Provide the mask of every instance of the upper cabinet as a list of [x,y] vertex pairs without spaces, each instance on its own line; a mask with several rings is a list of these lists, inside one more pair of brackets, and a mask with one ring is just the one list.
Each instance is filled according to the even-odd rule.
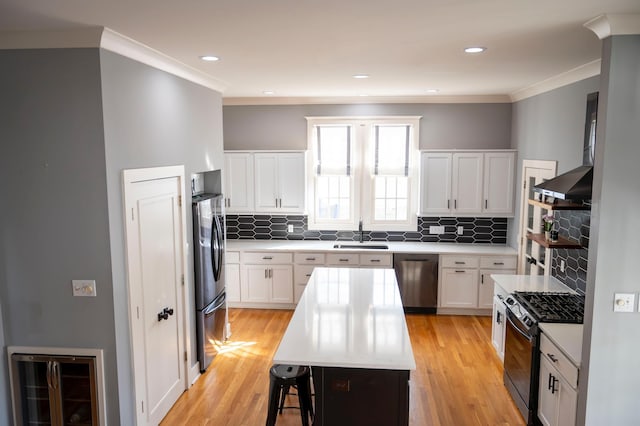
[[255,169],[255,212],[302,213],[304,209],[305,173],[304,168],[305,162],[304,153],[254,153]]
[[454,152],[428,151],[421,154],[421,215],[482,216],[512,216],[514,211],[513,204],[515,160],[515,151],[472,151],[466,152],[460,151]]
[[226,211],[229,213],[251,213],[254,209],[254,166],[252,153],[225,153],[224,170],[224,195]]

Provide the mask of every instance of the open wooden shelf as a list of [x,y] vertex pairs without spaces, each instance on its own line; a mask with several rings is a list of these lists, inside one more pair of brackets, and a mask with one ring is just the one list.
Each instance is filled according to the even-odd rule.
[[531,199],[527,200],[530,205],[537,206],[549,210],[589,210],[591,209],[590,205],[581,204],[559,200],[552,204],[539,201]]
[[527,238],[533,240],[541,246],[548,248],[556,249],[560,248],[571,249],[579,249],[583,247],[580,243],[573,241],[559,235],[557,243],[546,239],[545,234],[541,233],[527,233]]

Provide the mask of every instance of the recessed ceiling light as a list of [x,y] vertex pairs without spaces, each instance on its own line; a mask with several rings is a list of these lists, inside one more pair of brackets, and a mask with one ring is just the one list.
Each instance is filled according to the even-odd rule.
[[467,53],[481,53],[485,51],[486,51],[487,48],[485,47],[476,46],[472,47],[468,47],[463,50]]
[[273,95],[275,92],[272,90],[265,90],[264,89],[263,94],[268,95]]
[[211,61],[209,62],[217,61],[220,59],[219,57],[211,55],[203,55],[205,56],[200,56],[200,59],[204,61]]
[[427,88],[426,93],[433,94],[437,93],[440,91],[437,89],[428,89]]
[[358,79],[364,79],[369,78],[369,75],[365,74],[356,74],[352,76],[353,78]]

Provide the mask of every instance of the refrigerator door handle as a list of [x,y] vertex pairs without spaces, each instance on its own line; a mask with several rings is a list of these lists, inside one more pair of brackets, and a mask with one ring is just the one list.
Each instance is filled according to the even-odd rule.
[[213,266],[213,272],[215,281],[219,281],[222,270],[222,252],[223,246],[222,241],[222,231],[220,221],[218,216],[214,215],[213,219],[212,228],[211,255]]
[[[226,300],[226,293],[223,293],[220,297],[218,303],[215,303],[215,306],[209,307],[204,310],[203,313],[205,317],[210,315],[223,306]],[[214,303],[211,304],[214,305]]]

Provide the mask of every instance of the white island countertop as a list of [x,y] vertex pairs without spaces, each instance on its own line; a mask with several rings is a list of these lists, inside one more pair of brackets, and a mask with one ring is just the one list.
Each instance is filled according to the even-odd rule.
[[550,292],[577,293],[568,287],[556,278],[551,276],[521,275],[508,275],[492,274],[491,277],[494,281],[496,285],[500,286],[508,295],[516,291],[537,292]]
[[399,370],[415,370],[416,366],[395,274],[393,269],[327,268],[315,268],[312,274],[273,359],[274,363],[311,366]]

